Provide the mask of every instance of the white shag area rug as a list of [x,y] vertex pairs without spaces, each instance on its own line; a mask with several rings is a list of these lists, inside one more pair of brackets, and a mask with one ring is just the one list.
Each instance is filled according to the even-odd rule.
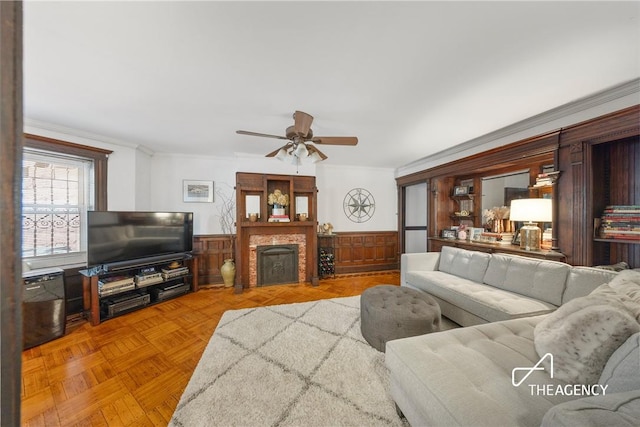
[[224,313],[193,374],[170,422],[171,426],[371,426],[379,425],[400,426],[407,425],[396,413],[394,403],[389,394],[389,374],[384,362],[384,354],[370,347],[360,333],[360,296],[229,311]]

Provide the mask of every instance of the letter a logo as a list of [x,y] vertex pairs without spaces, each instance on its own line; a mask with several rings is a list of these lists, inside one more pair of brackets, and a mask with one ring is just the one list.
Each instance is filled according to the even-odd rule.
[[[544,370],[544,367],[541,365],[545,358],[549,358],[550,364],[550,377],[553,378],[553,373],[554,367],[553,360],[553,356],[551,353],[547,353],[532,367],[517,367],[512,370],[512,386],[517,387],[520,385],[535,371]],[[516,379],[515,379],[517,371],[525,371],[526,373],[520,381],[516,383]]]

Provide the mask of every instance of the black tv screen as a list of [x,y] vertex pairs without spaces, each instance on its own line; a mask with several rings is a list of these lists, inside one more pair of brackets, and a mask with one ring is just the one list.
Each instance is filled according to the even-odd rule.
[[88,211],[88,267],[135,260],[166,255],[187,253],[192,251],[193,241],[193,212],[162,212]]

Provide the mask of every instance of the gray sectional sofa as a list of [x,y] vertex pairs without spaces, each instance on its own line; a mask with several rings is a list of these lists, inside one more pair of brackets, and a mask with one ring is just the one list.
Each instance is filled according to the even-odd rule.
[[406,254],[401,255],[401,286],[407,286],[428,293],[438,301],[443,315],[462,326],[466,326],[532,316],[553,312],[562,304],[576,297],[586,295],[599,285],[615,277],[615,272],[589,267],[573,267],[565,263],[496,253],[492,254],[444,246],[441,252]]
[[[461,324],[470,326],[387,342],[385,360],[390,372],[391,394],[398,407],[412,426],[640,426],[640,272],[617,273],[585,267],[573,267],[561,263],[495,254],[491,255],[445,247],[442,253],[402,255],[402,285],[428,292],[441,303],[443,314]],[[588,366],[592,376],[580,376]],[[547,351],[554,356],[550,367]]]

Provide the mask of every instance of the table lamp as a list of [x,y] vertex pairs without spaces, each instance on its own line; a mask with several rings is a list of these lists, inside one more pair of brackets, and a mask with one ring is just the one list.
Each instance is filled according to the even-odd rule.
[[516,199],[511,201],[509,220],[514,221],[526,222],[520,230],[520,248],[524,250],[535,251],[541,249],[541,230],[536,223],[552,222],[552,200],[543,198],[535,198],[531,199]]

